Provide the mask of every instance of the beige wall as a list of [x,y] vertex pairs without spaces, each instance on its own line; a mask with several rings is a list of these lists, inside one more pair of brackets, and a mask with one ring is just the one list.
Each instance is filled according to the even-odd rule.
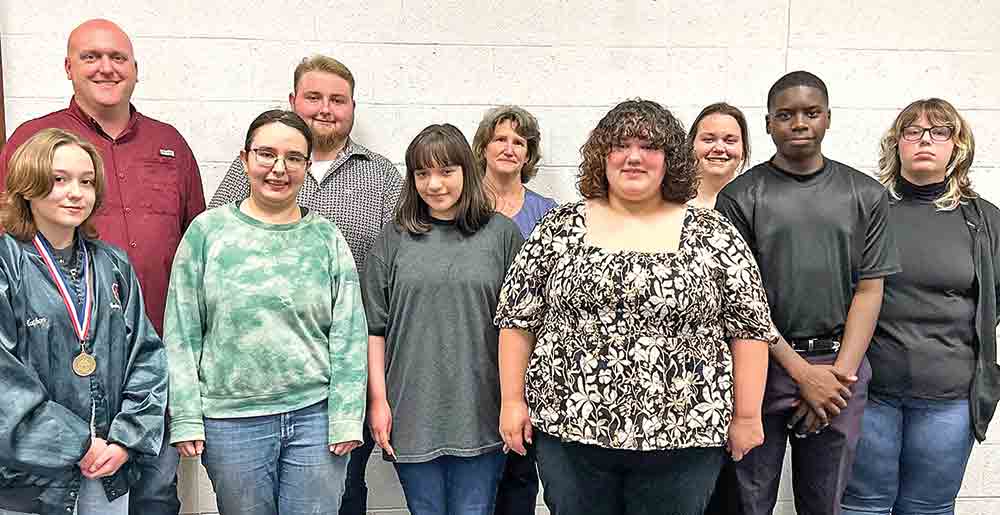
[[[532,186],[566,202],[576,197],[573,179],[580,143],[610,105],[626,97],[643,96],[664,102],[689,122],[703,105],[724,99],[744,109],[753,127],[754,162],[766,159],[774,149],[762,129],[766,88],[784,72],[804,68],[818,73],[830,86],[833,120],[824,149],[829,156],[868,171],[874,169],[879,136],[901,107],[917,97],[939,96],[952,100],[973,124],[978,144],[974,184],[987,198],[1000,203],[1000,38],[996,29],[1000,4],[989,0],[830,1],[826,0],[625,0],[497,1],[485,0],[267,0],[256,2],[227,0],[123,1],[97,0],[5,0],[0,3],[0,24],[8,131],[25,120],[65,106],[72,88],[61,70],[68,30],[87,17],[103,16],[116,21],[133,36],[141,74],[134,101],[141,111],[174,124],[186,136],[202,166],[206,191],[210,196],[237,152],[248,122],[264,108],[283,105],[291,86],[291,70],[300,57],[317,51],[338,57],[351,67],[358,78],[356,139],[399,164],[408,141],[427,123],[445,121],[457,124],[471,137],[483,110],[497,103],[520,103],[538,115],[543,131],[543,168]],[[976,447],[959,502],[960,515],[1000,514],[1000,447],[992,441]],[[373,512],[401,513],[402,502],[394,475],[379,459],[370,463]],[[185,512],[213,512],[211,487],[194,462],[183,464]],[[792,513],[786,486],[779,513]]]

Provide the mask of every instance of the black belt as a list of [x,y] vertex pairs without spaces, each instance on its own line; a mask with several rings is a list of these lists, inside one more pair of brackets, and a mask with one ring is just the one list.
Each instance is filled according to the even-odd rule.
[[801,355],[809,356],[829,354],[838,352],[840,348],[841,344],[839,337],[834,338],[818,338],[796,339],[789,342],[792,348]]

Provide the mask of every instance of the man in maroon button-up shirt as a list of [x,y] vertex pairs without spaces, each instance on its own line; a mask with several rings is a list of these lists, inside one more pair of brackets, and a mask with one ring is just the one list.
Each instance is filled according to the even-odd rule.
[[[106,177],[104,201],[95,218],[100,239],[120,247],[126,251],[139,277],[148,316],[161,337],[166,294],[173,257],[182,235],[193,218],[206,208],[198,166],[190,149],[176,128],[142,115],[129,102],[137,80],[137,67],[130,39],[118,26],[107,20],[89,20],[70,33],[65,67],[67,78],[72,81],[74,94],[67,108],[27,122],[17,128],[0,154],[0,187],[5,183],[8,161],[17,147],[41,129],[55,127],[74,132],[96,145],[103,157]],[[142,477],[130,492],[130,513],[135,514],[178,514],[180,506],[176,490],[177,451],[165,444],[157,460],[142,460]]]

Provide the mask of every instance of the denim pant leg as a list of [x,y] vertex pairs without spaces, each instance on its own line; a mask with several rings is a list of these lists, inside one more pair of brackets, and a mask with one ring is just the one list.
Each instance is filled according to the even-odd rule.
[[206,439],[205,448],[201,458],[215,491],[220,515],[277,515],[278,472],[277,468],[280,451],[280,415],[226,419],[204,419]]
[[526,445],[527,454],[523,456],[513,452],[507,453],[507,459],[498,489],[495,511],[495,515],[534,515],[539,487],[539,481],[535,457],[536,453],[534,445]]
[[178,451],[169,442],[169,423],[167,420],[165,434],[160,452],[157,456],[145,456],[137,457],[135,465],[140,473],[139,479],[132,487],[129,493],[129,512],[133,515],[178,515],[181,506],[177,488],[177,473],[180,457]]
[[419,463],[396,463],[395,468],[405,495],[408,507],[411,515],[491,515],[494,507],[497,486],[503,469],[505,456],[498,450],[486,454],[472,457],[443,456],[427,462]]
[[504,469],[506,457],[499,449],[485,454],[473,457],[457,457],[451,456],[443,457],[446,461],[446,490],[448,510],[449,515],[492,515],[494,510],[498,485]]
[[900,463],[899,492],[893,511],[893,515],[953,515],[955,502],[966,470],[974,439],[972,432],[968,400],[933,400],[905,399],[903,411],[903,438]]
[[96,480],[82,479],[80,491],[75,512],[75,515],[127,515],[129,512],[129,494],[127,493],[113,501],[109,501],[100,480]]
[[340,515],[366,515],[368,491],[365,477],[367,465],[375,445],[366,419],[364,426],[363,435],[363,444],[351,452],[345,483],[345,490],[340,509]]
[[338,515],[350,455],[338,456],[329,451],[328,415],[327,402],[322,402],[282,415],[282,443],[278,467],[278,512],[282,515]]
[[410,515],[447,515],[447,493],[446,480],[447,476],[445,464],[441,457],[427,462],[417,463],[394,463],[394,467],[405,497]]
[[861,437],[857,449],[857,458],[853,466],[853,472],[841,502],[842,515],[889,515],[897,498],[899,483],[899,468],[903,428],[903,412],[901,400],[893,397],[880,397],[871,395],[867,404],[863,416]]

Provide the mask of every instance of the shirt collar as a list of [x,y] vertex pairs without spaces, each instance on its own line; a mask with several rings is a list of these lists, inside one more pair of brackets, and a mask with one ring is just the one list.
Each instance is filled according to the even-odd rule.
[[68,112],[72,115],[88,126],[97,133],[109,139],[120,141],[130,139],[139,120],[140,115],[133,105],[129,102],[129,110],[130,114],[129,121],[124,131],[120,134],[118,138],[110,138],[96,120],[83,110],[81,106],[76,102],[75,95],[71,98]]

